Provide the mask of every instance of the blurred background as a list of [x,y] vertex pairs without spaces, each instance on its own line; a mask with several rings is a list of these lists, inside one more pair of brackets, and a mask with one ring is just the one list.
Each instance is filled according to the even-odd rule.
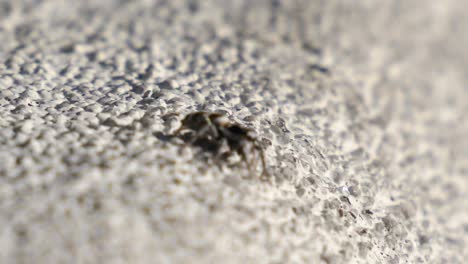
[[[467,46],[468,6],[462,1],[354,1],[292,0],[224,1],[220,0],[132,1],[16,1],[0,0],[0,194],[0,263],[217,263],[465,263],[468,226],[468,133]],[[243,166],[216,166],[211,159],[201,159],[199,149],[177,145],[167,138],[180,124],[180,119],[189,112],[198,111],[224,111],[232,120],[255,130],[262,142],[272,142],[264,148],[271,177],[265,182],[249,174]]]

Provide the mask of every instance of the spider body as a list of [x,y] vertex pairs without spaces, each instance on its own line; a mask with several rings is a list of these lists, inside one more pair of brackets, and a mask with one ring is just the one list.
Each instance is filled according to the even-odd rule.
[[225,161],[231,156],[237,153],[245,164],[250,172],[256,169],[257,162],[258,158],[253,158],[249,161],[247,153],[254,155],[258,155],[262,163],[262,176],[267,174],[263,149],[254,135],[254,131],[237,123],[229,121],[224,114],[211,112],[201,111],[187,114],[181,122],[181,127],[174,133],[178,136],[184,139],[186,143],[199,147],[204,151],[211,153],[215,157],[216,161]]

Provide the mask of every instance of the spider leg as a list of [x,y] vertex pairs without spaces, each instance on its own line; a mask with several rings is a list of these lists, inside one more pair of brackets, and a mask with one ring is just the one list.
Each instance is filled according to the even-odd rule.
[[262,163],[262,171],[261,178],[265,178],[269,176],[270,176],[267,170],[266,162],[265,159],[265,155],[264,151],[260,146],[256,145],[255,144],[255,148],[258,152]]
[[223,172],[222,159],[219,159],[217,158],[212,160],[214,161],[214,162],[221,172],[222,170]]
[[224,151],[224,149],[223,147],[225,143],[225,141],[224,139],[220,139],[220,142],[218,142],[219,144],[214,152],[214,159],[218,161],[222,162],[226,161],[229,155],[229,152]]
[[241,160],[245,163],[249,172],[249,174],[253,174],[252,168],[250,163],[248,162],[247,157],[245,151],[243,147],[241,147],[237,149],[236,152],[241,156]]
[[202,137],[203,136],[205,135],[209,128],[208,124],[207,126],[205,126],[200,130],[197,132],[196,133],[194,137],[190,139],[190,141],[186,143],[188,144],[192,144]]
[[213,134],[214,138],[218,138],[219,136],[219,135],[218,131],[216,127],[213,123],[208,116],[204,116],[205,122],[206,122],[209,129]]
[[256,153],[255,152],[256,148],[252,148],[251,150],[253,155],[254,155],[254,157],[256,158],[252,159],[252,165],[251,165],[254,171],[255,172],[256,172],[258,160],[258,157],[255,156]]
[[182,126],[178,128],[173,134],[177,136],[180,136],[180,133],[185,127]]
[[218,152],[213,160],[220,170],[223,171],[223,163],[226,162],[230,154],[229,152]]

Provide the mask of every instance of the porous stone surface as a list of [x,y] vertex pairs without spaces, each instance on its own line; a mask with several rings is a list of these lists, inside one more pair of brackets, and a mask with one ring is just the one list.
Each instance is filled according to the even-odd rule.
[[[172,1],[27,1],[0,1],[0,227],[0,263],[466,263],[468,242],[468,100],[467,5],[455,0],[441,1],[406,0],[392,1],[276,1],[182,0]],[[264,181],[241,165],[226,164],[219,167],[197,150],[169,137],[185,114],[198,110],[227,112],[232,121],[253,128],[264,145],[270,177]]]

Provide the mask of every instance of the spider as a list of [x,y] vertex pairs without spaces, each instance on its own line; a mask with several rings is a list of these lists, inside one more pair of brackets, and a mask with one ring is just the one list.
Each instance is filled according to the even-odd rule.
[[179,129],[176,130],[174,134],[182,138],[187,143],[199,147],[204,151],[212,153],[215,157],[215,161],[224,161],[234,154],[237,153],[246,165],[251,174],[257,166],[257,158],[253,159],[249,163],[246,152],[250,151],[259,156],[262,163],[262,176],[268,176],[263,149],[260,143],[254,135],[254,131],[239,124],[228,120],[224,114],[221,113],[200,111],[191,113],[185,116]]

